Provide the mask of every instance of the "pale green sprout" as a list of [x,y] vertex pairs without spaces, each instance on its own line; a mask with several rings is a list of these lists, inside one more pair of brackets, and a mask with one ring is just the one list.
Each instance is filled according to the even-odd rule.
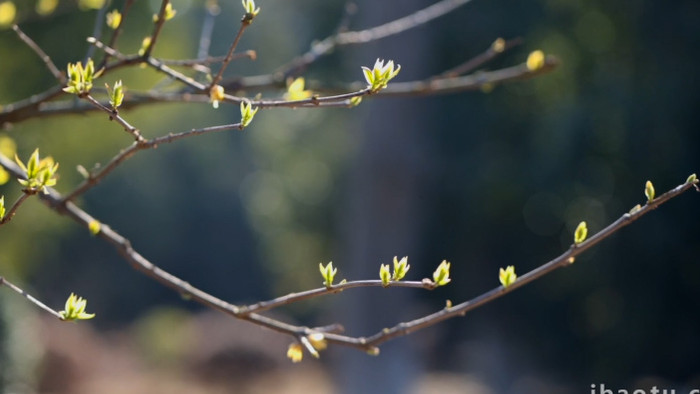
[[241,118],[241,128],[247,127],[252,121],[259,108],[252,109],[252,104],[249,102],[241,102],[240,106]]
[[515,272],[514,266],[510,265],[506,269],[500,268],[499,273],[499,280],[505,289],[506,288],[513,284],[517,280],[517,276]]
[[585,221],[581,221],[583,222],[580,222],[575,231],[574,238],[574,243],[577,245],[585,241],[587,237],[588,232],[587,225]]
[[242,4],[246,12],[246,16],[245,18],[251,21],[260,12],[260,8],[258,6],[256,9],[255,1],[253,0],[242,0]]
[[378,91],[387,87],[388,82],[395,77],[399,73],[401,66],[394,67],[394,62],[391,60],[384,64],[384,60],[380,59],[377,59],[372,69],[362,66],[363,73],[370,89],[373,93]]
[[40,191],[48,194],[46,187],[50,187],[55,185],[57,181],[55,177],[59,164],[54,162],[53,158],[49,157],[39,160],[39,151],[37,147],[30,157],[26,165],[24,165],[15,153],[15,161],[26,174],[26,179],[18,179],[19,183],[26,187],[27,191],[34,192]]
[[95,67],[92,59],[89,59],[84,67],[81,62],[72,63],[68,63],[67,68],[68,79],[67,86],[62,90],[68,93],[79,95],[89,93],[93,85],[93,80],[97,78],[102,74],[103,70],[95,72]]
[[687,178],[686,183],[695,183],[697,179],[697,175],[694,173]]
[[149,35],[142,40],[141,46],[138,52],[139,57],[140,56],[144,56],[146,52],[146,50],[150,47],[152,39]]
[[87,304],[87,300],[81,297],[76,296],[74,293],[71,293],[65,304],[64,311],[59,312],[63,320],[68,321],[82,320],[86,320],[94,318],[95,314],[91,314],[84,312]]
[[299,77],[291,81],[291,77],[287,82],[287,91],[284,95],[285,100],[294,101],[306,99],[312,96],[313,92],[310,90],[305,90],[305,80],[303,77]]
[[93,220],[89,222],[88,227],[89,230],[92,235],[97,235],[101,230],[101,224],[100,222],[96,220]]
[[353,97],[349,100],[350,104],[351,107],[355,107],[359,105],[362,101],[362,97],[360,96],[357,96]]
[[651,181],[647,181],[645,185],[645,189],[644,193],[647,198],[647,202],[652,202],[655,197],[655,190],[653,185]]
[[325,287],[330,288],[333,284],[334,278],[337,272],[337,268],[334,268],[331,260],[324,268],[323,263],[319,263],[319,269],[321,274],[324,279],[323,283]]
[[6,183],[10,180],[10,175],[4,168],[0,167],[0,185],[2,185]]
[[526,62],[526,66],[529,71],[536,71],[544,67],[546,59],[544,52],[540,50],[535,50],[528,55]]
[[391,280],[391,275],[390,271],[389,266],[388,264],[381,264],[379,274],[382,284],[383,287],[387,287],[389,284]]
[[6,210],[4,203],[4,195],[0,197],[0,220],[2,220],[4,218]]
[[448,284],[451,280],[449,276],[450,274],[450,267],[451,263],[450,263],[445,260],[444,259],[435,271],[434,270],[433,276],[433,280],[436,286],[442,286]]
[[120,26],[122,19],[122,14],[116,9],[114,9],[106,15],[106,22],[107,26],[114,30],[115,30]]
[[[172,4],[173,3],[168,3],[166,6],[164,16],[164,21],[167,21],[171,19],[176,15],[177,11],[173,9]],[[153,17],[153,21],[154,23],[158,22],[159,18],[159,14],[154,14]]]
[[114,88],[110,90],[108,85],[107,88],[108,88],[110,97],[109,102],[113,109],[117,109],[120,105],[121,107],[124,97],[124,93],[121,79],[114,84]]
[[399,281],[404,278],[409,269],[410,269],[410,265],[408,265],[408,258],[409,257],[405,256],[399,261],[396,255],[393,260],[393,266],[394,270],[393,271],[392,280]]

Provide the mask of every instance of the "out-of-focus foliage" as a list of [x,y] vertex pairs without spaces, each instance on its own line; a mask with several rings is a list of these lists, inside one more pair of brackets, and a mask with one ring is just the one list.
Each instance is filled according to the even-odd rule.
[[[423,297],[424,302],[439,310],[447,297],[456,303],[494,287],[497,268],[516,263],[521,274],[552,258],[570,245],[577,225],[585,219],[590,235],[644,199],[639,188],[652,178],[659,193],[698,170],[698,53],[700,8],[691,0],[672,2],[630,2],[547,0],[517,3],[478,0],[419,30],[368,45],[363,59],[350,47],[322,60],[304,75],[305,80],[361,81],[360,67],[383,55],[404,66],[397,79],[415,77],[411,68],[440,72],[489,47],[496,37],[522,36],[526,43],[487,67],[491,69],[527,59],[534,48],[561,58],[558,71],[529,81],[495,87],[489,94],[474,92],[435,98],[407,98],[397,103],[424,103],[431,127],[423,131],[431,186],[417,194],[430,219],[420,228],[420,255],[411,255],[412,274],[430,278],[436,261],[450,260],[449,285]],[[362,142],[357,131],[370,127],[362,122],[383,101],[368,99],[358,108],[325,110],[285,109],[261,111],[246,130],[208,135],[138,154],[78,201],[96,218],[127,236],[141,254],[173,273],[229,301],[249,301],[319,286],[318,261],[336,261],[343,279],[342,239],[352,236],[342,222],[348,200],[364,198],[363,190],[348,188],[349,165]],[[649,216],[563,270],[471,315],[434,329],[442,339],[424,354],[429,366],[476,374],[501,383],[503,392],[533,376],[580,390],[594,381],[634,381],[648,376],[683,383],[698,379],[699,322],[687,312],[699,309],[700,275],[696,196],[688,195]],[[50,304],[61,305],[68,290],[89,297],[97,326],[119,326],[159,304],[183,304],[177,295],[130,269],[113,250],[32,199],[24,204],[10,225],[0,229],[0,274],[30,282]],[[69,191],[83,179],[75,168],[105,162],[133,139],[103,113],[23,122],[0,132],[0,142],[12,137],[19,157],[28,157],[36,147],[62,163],[58,191]],[[307,49],[312,40],[332,33],[342,12],[342,1],[261,2],[262,11],[243,37],[239,49],[256,49],[257,61],[237,60],[228,67],[226,75],[267,73]],[[15,20],[61,67],[86,58],[96,12],[90,2],[42,2],[16,2]],[[23,99],[56,83],[36,55],[7,28],[0,30],[0,105]],[[222,104],[218,111],[205,104],[166,104],[121,112],[148,137],[241,120],[239,107]],[[201,25],[201,1],[174,1],[177,16],[166,23],[153,55],[165,58],[194,58]],[[130,12],[119,47],[126,52],[137,52],[160,2],[138,1]],[[239,2],[222,2],[210,53],[223,55],[235,34],[241,15]],[[110,75],[110,83],[121,79],[131,92],[170,82],[153,71],[135,68]],[[433,51],[421,68],[392,55],[429,31]],[[156,358],[174,352],[175,333],[150,349]],[[0,186],[7,205],[20,195],[15,181]],[[298,316],[311,316],[323,299],[293,307]],[[138,330],[150,338],[162,323],[145,320]],[[376,256],[369,278],[376,277],[376,265],[391,256]],[[388,185],[377,185],[388,199],[396,192]],[[383,9],[377,2],[359,2],[359,6]],[[400,108],[381,116],[401,117]]]

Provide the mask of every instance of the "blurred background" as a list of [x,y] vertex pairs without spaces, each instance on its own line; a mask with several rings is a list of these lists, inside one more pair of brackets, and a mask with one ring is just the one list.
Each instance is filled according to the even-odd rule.
[[[484,67],[492,70],[520,63],[536,48],[557,56],[562,64],[553,72],[531,80],[497,86],[491,91],[408,98],[369,98],[354,109],[261,110],[249,128],[192,138],[136,155],[78,201],[81,207],[131,240],[135,249],[160,267],[227,301],[242,304],[320,286],[318,263],[333,261],[343,279],[376,278],[380,264],[408,255],[412,279],[428,278],[443,258],[452,262],[452,284],[431,292],[408,289],[359,289],[275,310],[276,318],[311,326],[342,322],[348,335],[367,335],[442,308],[448,298],[456,304],[498,286],[498,268],[513,264],[521,275],[558,255],[571,244],[574,227],[583,219],[594,233],[644,200],[644,182],[652,180],[659,195],[698,171],[700,2],[692,0],[665,1],[543,0],[517,2],[475,0],[444,17],[404,33],[364,45],[340,48],[305,71],[306,79],[329,85],[362,81],[361,65],[371,66],[378,57],[402,64],[397,81],[425,80],[486,50],[496,38],[522,38],[524,43]],[[572,393],[591,392],[591,387],[700,389],[700,287],[699,196],[685,193],[580,257],[575,263],[465,316],[385,344],[378,358],[334,345],[316,359],[293,364],[284,356],[290,339],[202,308],[130,268],[111,247],[32,198],[0,232],[0,273],[58,310],[72,291],[87,298],[96,319],[78,324],[57,323],[8,289],[0,289],[0,391],[11,393]],[[257,50],[257,60],[234,61],[225,76],[269,74],[336,30],[344,13],[345,1],[299,0],[257,0],[262,10],[238,47]],[[81,180],[75,167],[105,163],[132,139],[101,113],[42,118],[2,126],[3,150],[14,140],[19,157],[27,158],[36,147],[61,163],[58,192],[70,192]],[[37,12],[35,0],[16,2],[15,20],[60,66],[85,58],[97,15],[94,1],[61,0],[51,12]],[[5,23],[0,32],[0,105],[8,105],[56,84],[40,60]],[[176,104],[147,105],[121,114],[149,137],[240,120],[236,105]],[[177,16],[166,24],[153,55],[163,58],[195,58],[205,13],[204,0],[172,0]],[[348,27],[357,30],[387,22],[433,4],[434,0],[360,1]],[[135,3],[118,48],[134,54],[150,31],[159,0]],[[240,1],[221,1],[213,32],[211,55],[225,54],[243,15]],[[120,79],[134,92],[162,85],[162,75],[136,67],[109,75],[104,82]],[[0,186],[7,203],[16,200],[21,188],[13,181]],[[263,97],[278,98],[284,92],[264,92]],[[113,0],[107,9],[121,8],[123,1]]]

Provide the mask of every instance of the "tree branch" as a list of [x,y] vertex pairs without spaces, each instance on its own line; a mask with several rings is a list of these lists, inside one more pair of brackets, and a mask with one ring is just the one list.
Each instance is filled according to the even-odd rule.
[[86,179],[74,190],[61,200],[61,204],[65,204],[81,195],[97,184],[122,163],[139,151],[154,148],[161,144],[173,142],[185,138],[197,135],[241,128],[241,123],[214,126],[186,131],[173,134],[173,133],[148,140],[141,139],[136,141],[113,157],[107,165],[94,174],[92,174]]
[[56,317],[60,320],[63,320],[63,316],[57,311],[49,307],[22,289],[10,282],[2,276],[0,276],[0,286],[6,286],[12,290],[26,298],[26,299],[40,308]]
[[66,78],[64,74],[59,70],[53,62],[51,58],[28,36],[15,24],[11,27],[17,34],[20,39],[30,48],[36,53],[52,74],[56,78],[60,84],[66,84]]
[[0,225],[6,224],[7,222],[11,221],[16,212],[19,207],[19,206],[32,194],[27,192],[23,192],[12,206],[6,213],[4,217],[0,221]]

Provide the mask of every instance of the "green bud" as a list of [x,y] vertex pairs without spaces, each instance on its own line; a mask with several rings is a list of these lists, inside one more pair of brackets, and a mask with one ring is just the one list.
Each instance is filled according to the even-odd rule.
[[120,81],[115,82],[113,90],[110,91],[110,98],[109,102],[113,109],[116,109],[121,106],[124,98],[124,94],[121,79]]
[[433,281],[436,286],[442,286],[448,284],[451,280],[449,276],[450,274],[450,263],[445,260],[444,259],[435,271],[434,270],[433,277]]
[[323,283],[325,287],[329,288],[333,285],[334,278],[337,272],[337,268],[334,268],[332,262],[330,262],[324,267],[322,263],[319,263],[319,269],[324,281]]
[[505,289],[506,288],[513,284],[517,280],[517,276],[514,269],[514,266],[510,265],[506,269],[500,268],[499,273],[499,280]]
[[686,183],[695,183],[697,179],[697,175],[694,173],[687,178]]
[[396,255],[393,261],[394,272],[393,273],[392,280],[397,281],[403,279],[410,268],[410,265],[407,264],[407,256],[405,256],[399,261]]
[[383,263],[380,267],[379,275],[382,282],[382,287],[387,287],[389,284],[391,280],[391,276],[388,264],[384,265]]
[[68,321],[81,320],[85,320],[94,318],[95,314],[91,314],[84,312],[87,304],[87,300],[77,296],[72,292],[65,304],[65,308],[64,311],[59,312],[63,320]]
[[399,72],[402,66],[398,65],[395,69],[393,60],[388,61],[385,66],[383,59],[377,59],[372,69],[362,66],[362,68],[368,87],[373,93],[378,91],[387,87],[388,82],[395,77]]
[[98,234],[100,232],[101,228],[101,224],[100,222],[96,220],[89,221],[88,228],[90,232],[93,236]]
[[253,19],[260,11],[259,7],[256,8],[255,1],[253,0],[242,0],[242,4],[245,10],[246,14],[243,19],[246,20],[250,23]]
[[647,181],[645,185],[645,195],[647,198],[647,202],[652,202],[655,197],[655,190],[653,185],[651,181]]
[[574,243],[577,245],[585,241],[588,232],[586,223],[587,222],[584,221],[580,222],[575,231],[574,238]]
[[252,106],[250,102],[241,102],[240,106],[241,118],[241,128],[247,127],[252,121],[259,108],[252,109]]

